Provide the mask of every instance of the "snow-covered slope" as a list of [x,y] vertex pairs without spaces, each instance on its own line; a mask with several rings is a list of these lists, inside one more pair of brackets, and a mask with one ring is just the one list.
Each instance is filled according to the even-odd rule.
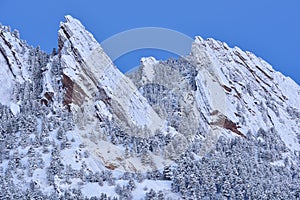
[[205,40],[198,36],[192,46],[190,54],[178,59],[159,61],[152,57],[141,59],[141,67],[125,75],[120,72],[95,39],[78,20],[66,15],[66,22],[62,22],[58,33],[59,47],[49,55],[37,48],[31,47],[21,40],[17,31],[11,32],[8,27],[0,26],[0,199],[80,199],[97,197],[101,199],[115,198],[124,199],[220,199],[224,198],[237,199],[296,199],[300,197],[299,185],[300,181],[300,88],[294,81],[278,72],[262,59],[249,52],[245,52],[236,47],[232,48],[222,42],[211,39]]

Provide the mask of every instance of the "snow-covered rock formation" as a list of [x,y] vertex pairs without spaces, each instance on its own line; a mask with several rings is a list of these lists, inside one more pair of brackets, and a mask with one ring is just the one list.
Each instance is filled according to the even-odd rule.
[[[125,123],[129,128],[133,128],[133,126],[143,127],[145,126],[153,132],[157,129],[161,129],[163,124],[161,120],[149,105],[146,100],[137,90],[133,83],[118,70],[110,59],[105,53],[99,44],[90,33],[86,31],[79,21],[69,16],[66,17],[67,23],[61,23],[61,28],[59,31],[59,55],[63,72],[63,82],[66,87],[65,104],[73,104],[78,106],[84,104],[84,103],[93,104],[90,100],[94,100],[94,98],[100,89],[102,95],[108,100],[115,116]],[[99,113],[103,113],[101,109]]]
[[236,47],[231,48],[225,43],[211,39],[205,40],[198,36],[192,45],[190,54],[180,58],[159,61],[152,57],[141,59],[141,67],[125,75],[121,73],[104,51],[100,45],[78,20],[66,15],[66,22],[62,22],[58,33],[59,47],[50,54],[29,46],[21,39],[17,31],[11,32],[9,28],[0,25],[0,198],[21,199],[35,198],[54,199],[80,199],[96,197],[100,199],[107,199],[115,197],[121,199],[177,199],[183,198],[202,199],[206,198],[255,199],[296,199],[300,197],[299,185],[300,181],[300,88],[294,81],[278,72],[262,59],[249,52],[245,52]]

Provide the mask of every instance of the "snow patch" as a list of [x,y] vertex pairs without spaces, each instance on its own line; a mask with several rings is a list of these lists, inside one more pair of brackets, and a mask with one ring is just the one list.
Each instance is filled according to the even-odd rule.
[[18,104],[11,102],[10,105],[10,109],[14,116],[15,116],[20,113],[20,108]]

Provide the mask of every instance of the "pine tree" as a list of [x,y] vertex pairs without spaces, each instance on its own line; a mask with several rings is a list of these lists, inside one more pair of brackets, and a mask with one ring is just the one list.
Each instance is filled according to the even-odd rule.
[[165,166],[163,172],[163,176],[165,180],[171,180],[172,178],[172,172],[170,168],[170,166]]

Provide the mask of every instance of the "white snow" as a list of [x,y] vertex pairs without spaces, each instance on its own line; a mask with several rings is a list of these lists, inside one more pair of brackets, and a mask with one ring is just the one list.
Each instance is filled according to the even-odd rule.
[[173,193],[169,192],[171,191],[171,181],[167,181],[155,180],[157,181],[149,180],[145,180],[141,183],[136,184],[137,186],[137,188],[132,192],[134,200],[135,199],[141,199],[145,197],[146,193],[150,191],[150,189],[152,189],[156,192],[162,191],[164,193],[166,200],[167,198],[174,199],[180,199],[180,195]]
[[87,196],[89,198],[95,196],[100,196],[102,192],[103,193],[106,193],[108,196],[113,197],[118,197],[118,196],[115,192],[115,186],[110,186],[106,184],[105,183],[102,187],[97,183],[88,183],[84,185],[83,185],[81,189],[82,192],[84,196]]
[[275,166],[284,167],[285,165],[283,160],[279,160],[277,161],[271,162],[270,164]]

